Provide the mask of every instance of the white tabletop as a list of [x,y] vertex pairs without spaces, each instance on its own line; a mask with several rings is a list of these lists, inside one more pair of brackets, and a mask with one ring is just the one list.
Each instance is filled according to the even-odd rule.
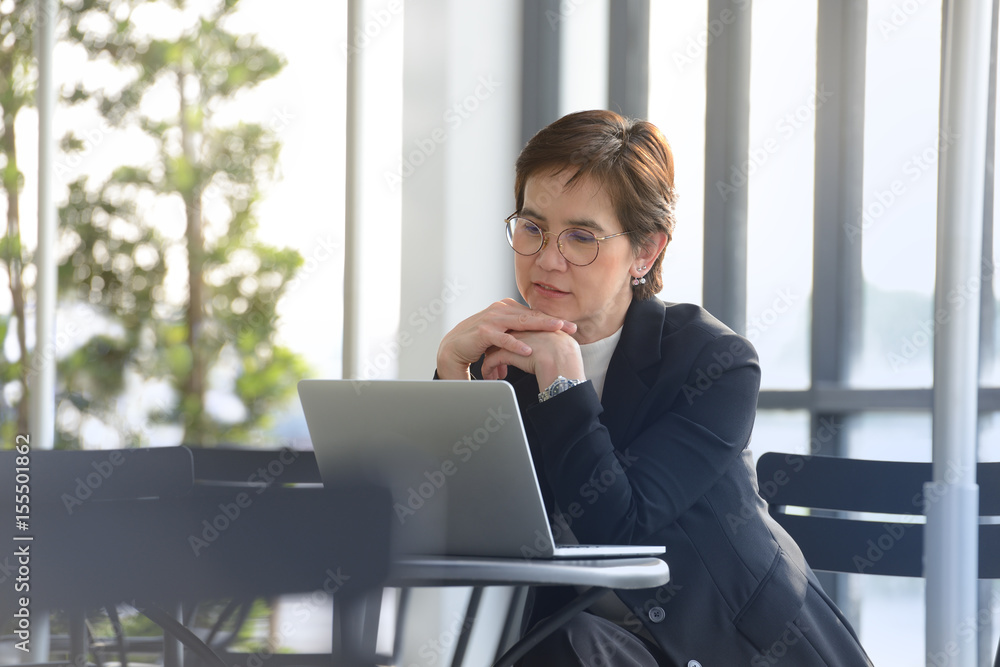
[[668,583],[670,575],[667,563],[656,557],[642,557],[575,560],[556,560],[439,556],[408,556],[397,559],[390,567],[389,579],[390,585],[415,587],[446,586],[561,585],[591,586],[619,589],[639,589],[656,587]]

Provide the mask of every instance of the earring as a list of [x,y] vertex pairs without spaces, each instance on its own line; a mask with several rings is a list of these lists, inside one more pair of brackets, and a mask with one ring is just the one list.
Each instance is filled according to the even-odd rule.
[[[640,277],[634,277],[632,281],[632,285],[635,286],[646,283],[646,280],[644,276]],[[646,271],[648,266],[643,265],[640,269],[640,271]]]

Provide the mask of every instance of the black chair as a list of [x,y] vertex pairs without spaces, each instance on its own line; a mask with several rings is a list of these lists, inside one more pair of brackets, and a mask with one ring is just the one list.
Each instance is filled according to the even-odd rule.
[[[806,456],[771,452],[761,455],[756,467],[760,494],[767,503],[770,515],[789,532],[801,549],[812,569],[831,572],[916,577],[923,577],[924,527],[922,520],[925,502],[933,502],[933,488],[926,492],[924,484],[933,480],[931,463],[863,460],[824,456]],[[979,523],[979,579],[1000,579],[1000,463],[978,463],[977,478],[980,490],[980,516],[992,518],[992,523]],[[897,519],[856,517],[843,512],[882,515],[899,515]],[[1000,667],[1000,650],[998,646],[993,667]]]
[[[244,468],[235,480],[196,479],[196,458],[187,447],[91,451],[32,451],[30,457],[30,522],[20,535],[11,521],[0,529],[0,539],[11,545],[19,537],[31,536],[31,590],[31,610],[66,609],[81,621],[70,651],[75,657],[88,651],[80,639],[83,610],[130,602],[208,664],[226,664],[177,619],[177,612],[202,600],[263,598],[288,593],[336,590],[339,599],[362,595],[380,587],[388,571],[391,500],[386,490],[361,484],[289,486],[300,474],[297,466],[308,467],[308,459],[287,452],[253,453],[253,465],[263,464],[265,472],[249,477],[260,468]],[[0,489],[15,489],[15,452],[0,452]],[[13,492],[0,496],[0,516],[14,516]],[[15,610],[9,595],[0,596],[0,610],[7,619]],[[343,585],[329,583],[331,570],[345,573]],[[301,474],[312,482],[316,475]]]

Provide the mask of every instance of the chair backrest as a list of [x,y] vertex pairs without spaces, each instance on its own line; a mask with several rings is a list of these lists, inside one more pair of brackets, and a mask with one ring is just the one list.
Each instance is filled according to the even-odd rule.
[[194,464],[195,484],[213,483],[217,484],[226,482],[266,486],[272,483],[285,484],[322,484],[314,452],[310,450],[274,449],[254,449],[232,446],[204,448],[189,445]]
[[[308,471],[311,455],[287,451],[193,455],[187,447],[86,451],[30,451],[30,460],[19,463],[16,451],[0,451],[0,488],[13,490],[0,495],[0,516],[15,517],[15,502],[30,508],[30,520],[0,525],[0,537],[8,545],[20,536],[31,551],[31,603],[39,609],[92,607],[108,602],[138,599],[154,605],[226,597],[266,597],[286,593],[361,591],[383,584],[390,563],[391,496],[384,489],[361,483],[327,487],[317,483],[289,489],[291,483],[319,478]],[[17,564],[13,550],[0,555],[0,572]],[[30,504],[13,493],[15,483],[30,487]],[[0,596],[0,615],[12,614],[12,596]],[[196,459],[205,464],[203,474],[196,479]],[[220,469],[233,463],[233,471]]]
[[[768,504],[770,513],[793,537],[815,570],[917,577],[923,576],[924,504],[933,501],[934,487],[924,488],[932,477],[931,463],[862,460],[823,456],[807,456],[779,453],[764,453],[757,462],[757,475],[761,495]],[[980,489],[980,517],[1000,518],[1000,463],[978,463],[977,478]],[[983,523],[981,518],[979,541],[980,579],[1000,578],[1000,523]],[[843,513],[867,513],[873,516],[837,515]]]
[[26,473],[29,480],[32,504],[47,503],[62,505],[71,513],[73,507],[89,501],[181,496],[190,492],[193,484],[193,461],[190,451],[182,447],[164,447],[99,450],[31,450],[26,471],[17,462],[20,458],[14,450],[0,452],[0,481],[5,485],[1,488],[13,488],[15,473],[19,470]]

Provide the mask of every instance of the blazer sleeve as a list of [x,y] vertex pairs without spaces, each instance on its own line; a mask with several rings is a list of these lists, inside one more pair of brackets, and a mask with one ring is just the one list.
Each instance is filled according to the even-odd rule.
[[569,517],[575,535],[583,542],[617,544],[642,543],[679,518],[724,475],[748,444],[755,415],[760,376],[756,352],[747,340],[733,333],[703,339],[701,348],[662,357],[655,381],[643,395],[625,435],[613,443],[607,428],[601,422],[602,405],[588,382],[528,409],[527,414],[539,438],[544,472],[561,511]]

